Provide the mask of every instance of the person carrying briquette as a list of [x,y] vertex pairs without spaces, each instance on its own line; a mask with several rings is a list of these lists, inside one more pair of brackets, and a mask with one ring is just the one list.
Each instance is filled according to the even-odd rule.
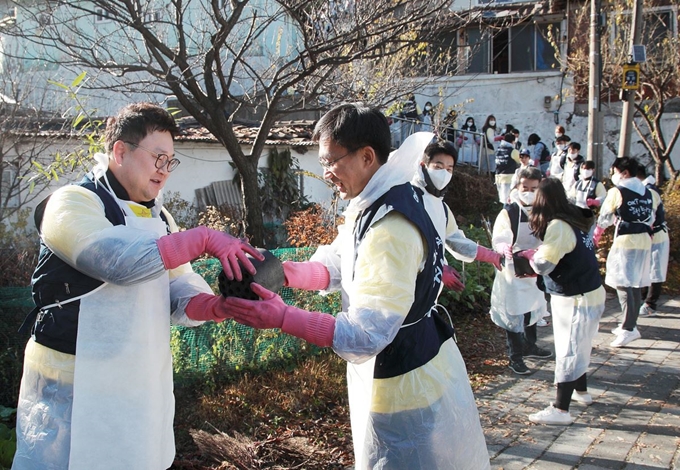
[[223,296],[215,296],[206,282],[192,270],[189,262],[205,253],[218,258],[228,278],[242,279],[240,264],[250,273],[256,272],[247,254],[262,261],[263,256],[244,241],[203,226],[180,232],[171,216],[162,206],[161,190],[180,161],[174,157],[174,138],[180,132],[174,119],[165,109],[151,103],[137,103],[126,106],[107,121],[104,134],[105,152],[93,155],[97,165],[78,183],[59,188],[37,207],[35,217],[40,236],[40,256],[32,278],[33,298],[37,306],[23,324],[32,329],[26,349],[17,413],[17,443],[12,470],[47,469],[90,470],[100,468],[143,470],[164,470],[172,465],[175,452],[173,425],[174,407],[170,323],[194,327],[207,320],[222,321],[230,315]]
[[560,166],[562,170],[561,180],[565,188],[565,192],[569,195],[573,187],[580,178],[581,165],[587,160],[580,154],[581,146],[578,142],[571,141],[568,145],[567,153],[560,159]]
[[529,416],[530,421],[538,424],[569,425],[574,421],[569,411],[572,400],[583,405],[590,405],[594,400],[588,391],[586,374],[589,366],[593,339],[598,332],[599,322],[605,307],[605,294],[591,237],[587,233],[587,222],[577,207],[568,202],[563,185],[556,178],[546,178],[539,184],[529,221],[532,232],[542,243],[537,249],[521,251],[519,255],[529,260],[531,268],[542,277],[545,290],[550,296],[555,353],[555,375],[556,391],[555,400],[548,407]]
[[308,263],[284,263],[286,284],[290,287],[327,292],[341,290],[343,308],[336,316],[304,310],[285,304],[280,297],[256,284],[251,287],[262,299],[257,301],[229,298],[227,304],[236,321],[258,328],[276,328],[322,347],[330,347],[347,362],[349,406],[356,468],[425,469],[490,469],[490,462],[475,402],[462,358],[453,339],[451,327],[434,312],[442,281],[444,244],[425,209],[422,190],[408,183],[413,174],[413,154],[403,172],[395,170],[397,152],[390,158],[390,137],[386,119],[378,110],[355,104],[343,104],[332,109],[318,121],[312,137],[319,143],[320,162],[324,168],[324,177],[335,185],[342,199],[350,201],[345,213],[345,221],[332,245],[319,247]]
[[524,375],[531,372],[524,362],[524,357],[547,358],[552,356],[551,351],[537,346],[537,322],[547,314],[547,307],[544,293],[538,288],[535,276],[517,276],[513,259],[513,254],[521,251],[538,247],[540,241],[531,232],[528,226],[528,220],[534,200],[535,192],[541,180],[541,171],[537,168],[529,167],[520,171],[517,191],[513,191],[510,202],[504,206],[494,222],[492,240],[494,249],[505,256],[505,269],[496,272],[492,289],[490,315],[493,322],[505,330],[510,369],[517,374]]
[[[419,163],[411,184],[424,190],[423,198],[426,210],[432,221],[441,239],[445,240],[445,248],[456,259],[463,262],[471,262],[475,260],[490,263],[500,271],[501,267],[501,255],[467,238],[457,224],[455,217],[450,208],[443,200],[444,195],[457,162],[457,152],[451,143],[447,141],[438,141],[427,146]],[[457,271],[445,263],[443,277],[444,286],[455,291],[462,291],[464,286]]]
[[645,167],[639,164],[637,176],[642,182],[653,194],[656,193],[655,200],[658,196],[659,203],[655,212],[654,222],[652,228],[653,235],[651,253],[651,264],[650,287],[643,287],[641,293],[643,301],[639,311],[639,317],[651,317],[656,315],[657,305],[661,292],[662,285],[666,279],[669,258],[670,246],[669,236],[665,213],[665,208],[660,195],[660,190],[655,184],[655,178],[651,175],[647,176]]
[[514,147],[514,142],[515,138],[513,133],[506,133],[495,154],[495,166],[496,170],[495,179],[495,184],[497,188],[499,200],[502,204],[508,203],[508,198],[511,188],[511,183],[516,170],[521,163],[519,153]]
[[570,137],[566,135],[561,135],[556,139],[555,148],[550,158],[550,164],[544,176],[549,176],[561,179],[563,171],[562,163],[566,158],[568,151],[568,146],[571,141]]
[[578,207],[582,209],[583,214],[589,222],[592,229],[588,232],[592,235],[595,227],[595,212],[602,204],[606,196],[607,192],[604,186],[594,175],[595,164],[592,160],[582,162],[579,179],[568,194],[569,200]]
[[519,151],[520,166],[516,169],[511,182],[511,193],[517,186],[519,182],[519,175],[524,169],[532,167],[531,162],[531,154],[529,150],[524,148]]
[[616,348],[625,346],[631,342],[641,338],[637,325],[638,314],[641,307],[641,289],[651,285],[651,253],[654,216],[660,200],[657,195],[643,185],[637,177],[638,163],[635,159],[628,157],[618,157],[611,166],[613,188],[609,189],[601,207],[593,237],[595,244],[599,245],[600,238],[608,227],[615,225],[614,240],[607,256],[605,283],[616,290],[623,316],[622,323],[611,332],[617,336],[610,345]]

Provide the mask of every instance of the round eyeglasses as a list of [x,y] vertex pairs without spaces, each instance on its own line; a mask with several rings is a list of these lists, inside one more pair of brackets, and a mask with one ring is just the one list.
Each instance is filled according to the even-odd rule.
[[179,159],[173,158],[166,154],[158,154],[138,144],[132,142],[124,141],[125,143],[134,147],[139,148],[147,152],[156,158],[155,165],[156,168],[159,169],[166,167],[168,172],[172,172],[181,163]]

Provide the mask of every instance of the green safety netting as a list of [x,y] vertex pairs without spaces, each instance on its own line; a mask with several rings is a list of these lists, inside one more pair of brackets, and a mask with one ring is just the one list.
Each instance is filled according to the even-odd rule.
[[[178,384],[209,374],[223,374],[248,368],[269,368],[294,358],[317,353],[319,349],[301,340],[282,333],[278,330],[257,330],[229,321],[220,323],[208,322],[196,328],[172,326],[171,346],[174,359],[175,379]],[[3,351],[13,350],[12,356],[20,363],[21,357],[15,356],[22,353],[28,336],[16,333],[23,319],[33,309],[30,287],[0,288],[0,345]],[[340,294],[322,296],[314,292],[284,288],[279,293],[286,303],[310,310],[336,314],[340,309]],[[194,270],[202,275],[217,294],[217,279],[222,267],[217,259],[206,259],[193,262]],[[271,250],[274,255],[282,260],[305,261],[313,254],[315,248],[288,248]]]

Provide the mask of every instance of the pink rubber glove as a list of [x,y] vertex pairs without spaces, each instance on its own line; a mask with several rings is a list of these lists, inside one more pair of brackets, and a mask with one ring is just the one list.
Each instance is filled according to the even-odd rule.
[[501,259],[501,255],[495,251],[489,249],[480,245],[478,245],[477,251],[475,259],[476,260],[489,263],[494,265],[498,270],[502,270]]
[[284,332],[321,347],[327,347],[332,346],[335,326],[335,319],[332,315],[315,312],[311,312],[285,304],[280,296],[255,283],[251,283],[250,288],[263,300],[255,301],[231,297],[225,299],[225,303],[231,316],[239,323],[259,329],[280,328]]
[[226,276],[230,280],[243,280],[239,261],[248,272],[255,274],[256,270],[246,255],[247,253],[259,260],[263,260],[264,256],[245,241],[224,233],[201,226],[196,228],[163,236],[158,239],[157,243],[165,269],[173,269],[197,258],[204,253],[219,259]]
[[598,207],[601,205],[601,201],[597,199],[589,198],[586,201],[587,206],[590,207]]
[[535,249],[526,249],[528,250],[524,250],[517,253],[518,256],[528,259],[529,261],[533,261],[534,256],[537,250]]
[[495,135],[494,140],[495,142],[504,140],[504,136],[500,135],[496,136]]
[[282,265],[284,272],[285,279],[284,286],[308,290],[322,290],[327,288],[330,282],[330,276],[326,267],[321,262],[300,262],[284,261]]
[[513,255],[512,245],[507,243],[498,243],[496,246],[495,251],[500,254],[504,256],[507,260],[511,260]]
[[447,288],[456,292],[460,292],[464,290],[465,286],[460,279],[460,274],[452,267],[448,265],[443,265],[443,275],[442,279],[443,283]]
[[593,241],[596,247],[599,246],[599,242],[605,230],[605,229],[599,226],[596,226],[596,227],[593,234]]
[[211,320],[217,322],[221,322],[228,318],[232,318],[226,305],[226,300],[222,295],[218,296],[205,293],[201,293],[193,297],[187,305],[185,309],[186,316],[192,320],[201,321],[207,321]]

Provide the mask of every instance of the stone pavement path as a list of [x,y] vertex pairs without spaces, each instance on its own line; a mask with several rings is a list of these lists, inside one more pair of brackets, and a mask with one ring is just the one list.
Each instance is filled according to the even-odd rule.
[[[608,346],[615,337],[609,332],[618,325],[621,314],[616,296],[610,293],[594,344],[587,384],[595,402],[590,407],[573,402],[569,408],[576,422],[569,426],[536,425],[528,421],[528,415],[544,408],[555,398],[554,377],[554,360],[527,360],[527,365],[534,371],[531,375],[519,376],[510,371],[475,393],[491,459],[491,468],[495,470],[529,469],[534,470],[557,470],[577,468],[581,470],[623,470],[680,469],[680,299],[662,297],[659,306],[659,315],[654,318],[643,318],[637,324],[643,338],[619,349]],[[552,327],[539,327],[539,344],[552,347]]]

